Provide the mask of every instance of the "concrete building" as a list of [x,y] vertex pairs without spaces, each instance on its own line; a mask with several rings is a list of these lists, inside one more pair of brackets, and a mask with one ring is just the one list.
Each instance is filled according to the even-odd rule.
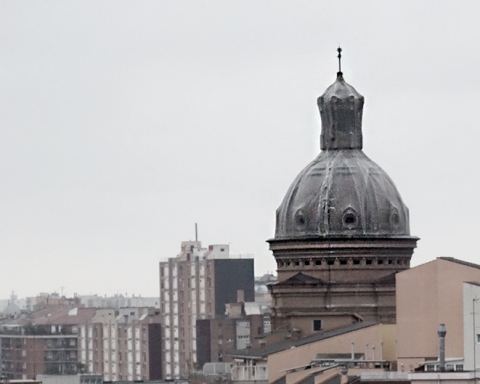
[[243,291],[245,301],[254,301],[254,284],[253,259],[233,259],[229,257],[229,245],[211,245],[207,248],[202,248],[200,241],[186,241],[181,243],[181,253],[175,258],[171,258],[164,262],[160,262],[160,307],[164,329],[163,340],[163,370],[165,379],[187,378],[189,373],[197,364],[196,354],[197,336],[196,323],[197,319],[206,319],[225,315],[225,304],[237,301],[237,291]]
[[335,82],[317,99],[322,122],[322,131],[320,136],[321,152],[295,179],[276,213],[276,236],[268,241],[277,263],[278,283],[269,286],[272,297],[272,319],[274,328],[286,327],[299,329],[302,335],[343,326],[358,321],[367,321],[389,323],[395,323],[395,274],[409,268],[410,260],[418,238],[411,236],[409,226],[409,212],[393,182],[383,170],[362,152],[362,114],[364,99],[353,87],[345,82],[343,75],[340,71]]

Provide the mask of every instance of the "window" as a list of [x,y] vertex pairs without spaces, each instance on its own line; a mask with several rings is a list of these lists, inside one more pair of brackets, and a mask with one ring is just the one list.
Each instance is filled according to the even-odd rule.
[[463,364],[458,364],[455,366],[455,370],[458,371],[463,371],[464,369],[464,368]]
[[477,334],[477,343],[480,343],[480,334]]
[[321,324],[322,326],[322,324],[321,320],[313,320],[313,331],[321,331],[322,329]]
[[434,371],[435,369],[434,370],[434,365],[430,364],[429,363],[426,367],[426,370],[429,371]]

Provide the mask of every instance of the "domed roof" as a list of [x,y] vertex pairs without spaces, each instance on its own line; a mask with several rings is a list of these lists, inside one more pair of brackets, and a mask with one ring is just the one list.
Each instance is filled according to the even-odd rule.
[[361,123],[364,98],[350,85],[344,81],[342,73],[339,72],[336,80],[318,100],[322,122],[321,145],[322,150],[316,159],[309,164],[294,180],[277,212],[275,239],[284,239],[319,236],[409,236],[409,220],[408,209],[403,202],[392,180],[380,167],[366,156],[362,150],[362,140]]

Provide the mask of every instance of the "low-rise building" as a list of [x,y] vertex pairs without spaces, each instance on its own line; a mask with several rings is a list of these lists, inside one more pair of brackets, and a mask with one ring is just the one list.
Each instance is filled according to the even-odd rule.
[[227,362],[232,361],[232,357],[229,355],[232,351],[247,348],[259,348],[263,345],[264,340],[260,338],[271,331],[271,324],[270,313],[264,310],[269,307],[264,307],[259,303],[248,303],[241,302],[237,303],[231,303],[226,305],[226,316],[209,319],[198,319],[196,323],[197,333],[197,362],[200,369],[207,363],[216,362]]
[[308,377],[313,373],[328,367],[339,365],[339,362],[367,370],[373,369],[379,371],[391,369],[395,362],[395,351],[396,329],[395,324],[386,324],[359,322],[348,326],[329,331],[321,332],[297,339],[289,338],[277,343],[264,345],[259,348],[249,348],[231,352],[234,362],[231,372],[231,381],[264,381],[270,383],[278,382],[297,383]]
[[[475,264],[448,257],[440,257],[435,260],[401,272],[396,276],[397,288],[396,292],[398,341],[397,343],[398,369],[409,372],[417,370],[427,364],[432,366],[433,371],[435,365],[426,363],[438,360],[438,339],[437,330],[440,324],[445,324],[447,332],[445,353],[447,359],[464,360],[465,364],[462,369],[471,370],[480,366],[480,299],[480,287],[480,265]],[[456,366],[463,365],[457,362]]]

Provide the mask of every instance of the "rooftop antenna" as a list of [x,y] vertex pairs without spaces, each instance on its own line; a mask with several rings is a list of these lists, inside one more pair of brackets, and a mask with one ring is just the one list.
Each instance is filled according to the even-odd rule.
[[198,227],[196,222],[195,225],[195,241],[198,241]]
[[341,47],[338,47],[337,51],[338,53],[337,57],[338,57],[339,66],[339,70],[337,74],[337,76],[341,76],[343,74],[341,70],[341,54],[342,50]]

